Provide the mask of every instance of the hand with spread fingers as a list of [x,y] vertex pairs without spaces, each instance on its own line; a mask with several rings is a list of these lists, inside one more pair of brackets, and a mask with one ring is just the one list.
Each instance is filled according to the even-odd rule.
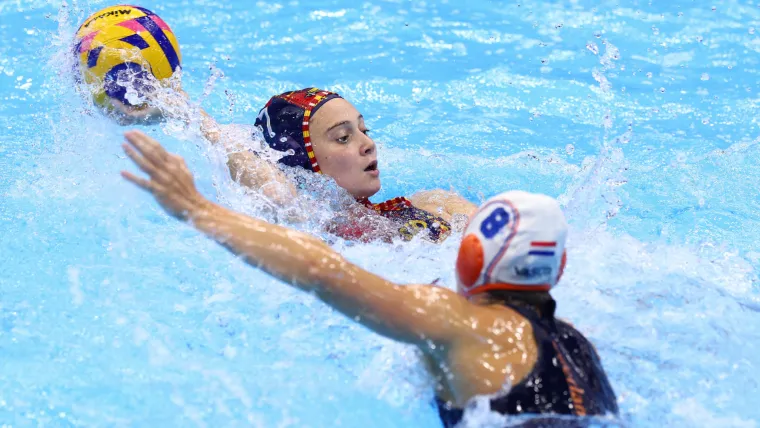
[[160,108],[148,105],[136,106],[129,106],[114,98],[108,100],[110,108],[109,111],[111,117],[119,124],[123,126],[130,125],[151,125],[159,123],[165,119],[164,113]]
[[128,105],[114,98],[109,98],[109,115],[121,125],[151,125],[159,123],[171,117],[176,118],[183,115],[189,108],[189,96],[181,88],[173,91],[158,91],[154,90],[148,93],[145,104],[134,106]]
[[196,189],[192,175],[181,157],[167,152],[158,142],[139,131],[131,131],[124,134],[128,143],[123,144],[124,151],[140,169],[148,175],[149,179],[140,178],[126,171],[122,171],[122,176],[139,187],[151,193],[165,210],[173,216],[181,220],[187,220],[200,210],[202,210],[211,204]]

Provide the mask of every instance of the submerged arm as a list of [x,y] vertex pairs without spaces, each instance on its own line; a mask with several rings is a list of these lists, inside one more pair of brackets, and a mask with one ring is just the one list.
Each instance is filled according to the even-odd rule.
[[223,146],[228,157],[227,164],[232,179],[241,185],[259,191],[270,200],[280,207],[288,206],[298,195],[295,185],[276,165],[260,157],[243,145],[248,135],[237,135],[234,129],[224,129],[209,115],[201,109],[202,120],[200,128],[207,140],[214,144]]
[[246,216],[212,203],[201,196],[195,188],[192,177],[181,158],[167,153],[158,143],[138,131],[126,134],[128,140],[134,147],[125,145],[125,152],[151,179],[145,180],[124,171],[125,178],[153,194],[166,211],[179,219],[188,220],[197,229],[255,267],[301,290],[314,293],[323,301],[348,317],[380,334],[395,340],[420,344],[444,342],[451,338],[454,327],[467,305],[466,301],[449,290],[432,286],[399,286],[352,264],[328,246],[313,236]]
[[[259,191],[270,200],[280,207],[288,206],[298,194],[293,183],[277,166],[249,151],[245,144],[250,135],[241,135],[229,126],[223,128],[203,109],[199,107],[200,119],[200,130],[206,140],[216,146],[222,145],[228,158],[227,165],[233,180],[246,187]],[[152,105],[138,107],[128,106],[111,98],[111,111],[116,121],[123,125],[134,124],[153,124],[171,116],[189,123],[193,120],[189,96],[182,90],[169,92],[156,92],[151,100]]]

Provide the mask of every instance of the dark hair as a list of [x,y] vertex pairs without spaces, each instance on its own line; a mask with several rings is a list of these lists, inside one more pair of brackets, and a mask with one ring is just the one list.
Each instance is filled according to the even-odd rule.
[[548,291],[522,291],[500,290],[492,290],[483,293],[487,298],[489,303],[504,304],[533,307],[539,310],[543,317],[553,317],[556,306],[556,302]]

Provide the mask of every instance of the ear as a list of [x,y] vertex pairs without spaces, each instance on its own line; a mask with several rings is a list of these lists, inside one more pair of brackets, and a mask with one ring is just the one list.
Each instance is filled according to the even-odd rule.
[[567,259],[567,255],[566,250],[563,250],[563,254],[561,260],[556,281],[558,283],[563,275],[566,264]]

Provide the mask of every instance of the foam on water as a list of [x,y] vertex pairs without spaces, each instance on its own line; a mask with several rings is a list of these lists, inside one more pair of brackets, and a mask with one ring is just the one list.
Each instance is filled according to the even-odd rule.
[[[206,1],[193,8],[180,2],[144,3],[171,24],[184,48],[184,88],[222,122],[250,123],[270,94],[314,84],[339,90],[365,114],[379,143],[384,187],[378,199],[435,187],[453,188],[475,201],[514,187],[558,196],[570,219],[569,265],[556,292],[560,312],[595,342],[620,400],[622,422],[634,426],[756,426],[760,416],[757,406],[760,333],[758,182],[760,175],[756,125],[756,36],[746,26],[760,17],[754,5],[725,1],[716,10],[684,1],[653,5],[636,2],[522,2],[519,8],[472,0],[466,7],[444,2],[368,2],[354,7],[342,1],[241,4]],[[0,3],[0,50],[0,315],[0,422],[14,425],[139,426],[147,425],[240,426],[439,426],[430,389],[413,349],[383,339],[329,311],[320,303],[252,269],[188,227],[168,218],[150,198],[123,181],[117,171],[131,167],[119,149],[122,129],[102,119],[75,93],[68,75],[68,42],[80,20],[106,3]],[[460,236],[453,236],[438,247],[419,240],[404,244],[332,244],[354,263],[401,283],[454,282],[451,266]],[[243,190],[229,179],[222,155],[198,138],[194,127],[170,123],[145,130],[186,159],[201,191],[210,198],[253,215],[271,216],[257,194]],[[297,227],[314,232],[331,213],[325,195],[341,195],[331,182],[319,182],[320,190],[304,199],[315,219]],[[474,411],[467,421],[484,425],[496,415]]]

